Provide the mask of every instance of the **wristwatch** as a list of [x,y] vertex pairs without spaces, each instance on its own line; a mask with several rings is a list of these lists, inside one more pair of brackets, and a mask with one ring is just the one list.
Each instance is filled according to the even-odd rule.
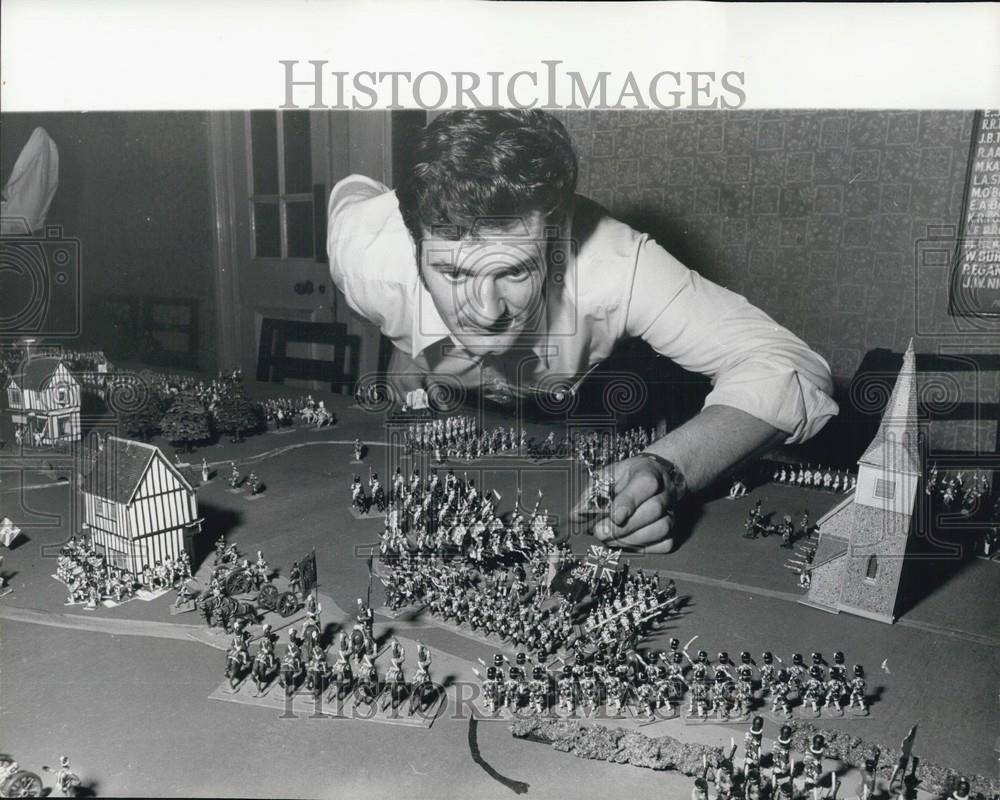
[[647,451],[643,451],[638,455],[654,461],[663,469],[667,477],[667,484],[673,497],[677,499],[684,497],[687,493],[687,485],[685,477],[678,467],[671,461],[655,453]]

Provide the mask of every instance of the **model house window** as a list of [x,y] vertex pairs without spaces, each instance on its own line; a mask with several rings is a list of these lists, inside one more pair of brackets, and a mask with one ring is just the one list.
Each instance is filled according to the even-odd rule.
[[95,511],[97,515],[109,521],[114,521],[114,515],[113,504],[100,498],[95,498]]
[[66,386],[61,385],[57,387],[56,392],[57,402],[61,405],[66,405],[68,401],[68,391]]
[[310,119],[308,111],[254,111],[249,114],[248,159],[251,178],[251,223],[253,234],[253,254],[255,258],[314,258],[314,245]]
[[20,406],[22,402],[21,397],[21,392],[19,388],[14,387],[10,387],[9,392],[9,396],[10,402],[12,406]]
[[878,570],[878,563],[877,556],[873,554],[868,559],[866,567],[865,579],[866,581],[875,582]]
[[895,495],[895,482],[885,479],[875,479],[874,496],[881,499],[893,499]]

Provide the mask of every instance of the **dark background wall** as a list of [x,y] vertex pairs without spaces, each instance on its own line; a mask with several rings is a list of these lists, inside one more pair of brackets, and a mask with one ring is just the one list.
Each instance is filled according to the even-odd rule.
[[[940,236],[947,251],[958,229],[973,122],[972,112],[837,111],[635,112],[601,111],[559,113],[572,136],[581,161],[580,191],[605,205],[616,216],[649,233],[689,266],[742,294],[801,336],[832,363],[842,414],[812,445],[820,458],[839,450],[848,460],[865,444],[878,417],[880,397],[893,380],[902,350],[914,336],[925,406],[933,416],[932,445],[939,450],[995,453],[1000,372],[955,361],[970,354],[998,354],[997,338],[970,332],[947,313],[948,263],[927,264],[922,252],[929,236]],[[206,118],[201,112],[144,114],[100,113],[7,114],[0,118],[0,164],[5,181],[25,140],[36,125],[44,126],[60,148],[60,184],[48,220],[82,241],[84,341],[112,349],[101,323],[99,298],[111,294],[194,297],[200,301],[200,368],[215,369],[214,274]],[[671,393],[681,398],[676,419],[687,418],[700,405],[697,386]],[[396,158],[405,161],[405,142],[400,140]]]
[[[928,358],[932,354],[999,353],[1000,336],[966,332],[947,312],[948,264],[926,265],[927,237],[942,236],[950,248],[959,224],[972,131],[973,112],[837,111],[637,112],[615,111],[564,112],[559,115],[571,134],[581,162],[579,191],[606,206],[615,216],[650,234],[691,268],[740,293],[804,339],[831,363],[849,439],[867,436],[878,409],[857,395],[873,381],[858,380],[868,373],[894,373],[911,335],[914,339],[924,399],[935,413],[932,435],[936,449],[996,451],[996,401],[1000,387],[997,370],[952,371],[954,360]],[[843,428],[832,426],[821,448],[843,440]]]
[[[100,298],[112,295],[199,299],[199,368],[215,369],[214,268],[206,118],[203,113],[85,113],[4,114],[0,123],[0,179],[5,183],[22,148],[35,126],[43,126],[60,149],[59,186],[45,224],[62,226],[65,235],[79,238],[81,247],[83,344],[96,344],[113,353],[117,342],[107,341]],[[132,349],[141,358],[141,346]]]

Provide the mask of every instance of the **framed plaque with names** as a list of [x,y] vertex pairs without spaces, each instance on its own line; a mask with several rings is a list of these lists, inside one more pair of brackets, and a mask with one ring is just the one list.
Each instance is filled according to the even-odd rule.
[[952,316],[971,317],[1000,317],[1000,110],[977,111],[974,122],[972,142],[957,250],[951,276],[949,312]]

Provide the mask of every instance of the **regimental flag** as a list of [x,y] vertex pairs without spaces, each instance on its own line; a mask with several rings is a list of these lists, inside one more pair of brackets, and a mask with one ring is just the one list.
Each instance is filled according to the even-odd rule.
[[914,742],[917,730],[917,726],[915,723],[901,743],[899,762],[899,766],[902,771],[905,771],[911,757]]
[[318,585],[317,567],[315,550],[312,550],[310,554],[303,558],[299,562],[301,588],[303,596],[310,594]]
[[585,562],[589,579],[593,582],[599,578],[603,578],[612,581],[620,566],[621,551],[612,549],[599,545],[591,545]]

